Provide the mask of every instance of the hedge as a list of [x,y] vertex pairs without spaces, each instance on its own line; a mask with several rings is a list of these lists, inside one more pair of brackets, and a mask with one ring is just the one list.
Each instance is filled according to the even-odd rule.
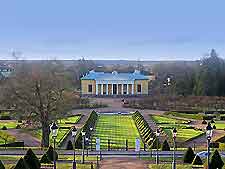
[[[155,147],[154,144],[156,137],[154,131],[150,128],[148,124],[144,118],[141,114],[140,112],[136,111],[137,112],[133,113],[132,117],[135,122],[135,124],[139,132],[143,142],[150,148],[154,148]],[[153,139],[151,142],[150,138],[154,138]]]

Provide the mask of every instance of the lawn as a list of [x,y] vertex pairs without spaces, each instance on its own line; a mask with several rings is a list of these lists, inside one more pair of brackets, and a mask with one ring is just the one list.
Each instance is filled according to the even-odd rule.
[[[125,149],[126,145],[126,138],[128,141],[128,148],[135,148],[135,139],[140,137],[138,130],[136,127],[135,123],[132,118],[132,116],[126,115],[100,115],[96,125],[95,132],[92,139],[92,144],[96,144],[95,143],[96,138],[100,138],[101,145],[101,149],[107,149],[108,141],[109,138],[110,140],[110,148],[113,149]],[[141,143],[142,148],[143,147],[143,143]]]
[[183,142],[187,141],[192,138],[200,135],[204,132],[198,130],[192,129],[186,129],[186,127],[189,127],[188,122],[187,120],[182,120],[168,117],[164,116],[152,116],[152,119],[157,123],[159,127],[161,127],[166,134],[172,139],[172,129],[175,128],[177,129],[177,141],[179,142]]
[[82,115],[75,115],[77,116],[73,116],[61,119],[57,121],[59,126],[61,127],[65,127],[68,126],[66,127],[70,126],[69,127],[73,125],[74,124],[75,124],[80,120],[81,116]]
[[[183,142],[187,141],[192,138],[195,137],[199,136],[199,135],[203,134],[203,132],[198,130],[190,129],[186,129],[178,128],[177,131],[177,136],[176,140],[179,142]],[[172,129],[164,129],[164,131],[171,139],[172,137]]]
[[[167,163],[163,164],[158,164],[160,165],[153,164],[149,165],[149,169],[171,169],[172,167],[172,165],[170,164],[165,164]],[[192,165],[185,165],[177,164],[176,167],[178,169],[192,169]]]
[[8,130],[9,129],[15,129],[18,124],[22,124],[20,123],[19,123],[15,120],[0,120],[0,128],[1,130],[3,126],[6,126]]
[[151,116],[154,121],[158,124],[186,124],[189,122],[186,120],[182,120],[174,118],[172,118],[165,116],[160,116],[155,115]]
[[7,140],[6,143],[10,143],[15,141],[17,139],[15,137],[7,133],[6,131],[0,130],[0,144],[5,144],[5,140]]
[[[223,121],[216,121],[215,126],[216,124],[216,129],[223,130],[225,129],[225,122]],[[214,125],[213,123],[212,125]]]
[[191,119],[202,120],[203,119],[203,115],[201,114],[190,114],[186,113],[174,112],[166,112],[165,115],[173,116],[174,117],[178,117]]
[[[57,169],[63,169],[61,168],[66,169],[71,169],[72,167],[72,163],[59,163],[55,166],[57,166]],[[77,164],[77,169],[90,169],[91,168],[91,164]],[[11,164],[9,165],[5,165],[6,169],[12,169],[10,168],[14,165]],[[96,168],[95,165],[94,168]]]

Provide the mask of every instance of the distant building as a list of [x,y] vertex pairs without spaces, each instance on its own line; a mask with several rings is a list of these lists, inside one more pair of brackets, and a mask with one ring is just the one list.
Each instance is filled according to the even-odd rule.
[[0,79],[9,77],[9,76],[13,71],[14,69],[12,67],[5,65],[0,65]]
[[148,90],[149,78],[140,73],[141,72],[136,70],[132,73],[119,73],[115,71],[111,73],[100,72],[96,72],[92,70],[85,76],[81,78],[81,93],[82,95],[101,96],[110,96],[116,95],[120,96],[125,95],[129,96],[130,95],[146,95],[148,94]]

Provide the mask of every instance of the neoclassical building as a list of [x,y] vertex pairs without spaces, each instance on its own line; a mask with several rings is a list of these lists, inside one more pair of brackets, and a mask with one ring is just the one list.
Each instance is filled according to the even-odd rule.
[[111,73],[100,72],[96,72],[92,70],[87,75],[82,77],[81,80],[81,94],[83,95],[98,96],[119,95],[147,95],[148,93],[148,85],[149,79],[148,77],[141,74],[140,71],[135,70],[133,73],[119,73],[115,71]]

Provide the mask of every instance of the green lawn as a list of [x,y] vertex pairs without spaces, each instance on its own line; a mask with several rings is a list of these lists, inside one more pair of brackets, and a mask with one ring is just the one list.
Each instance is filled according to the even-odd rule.
[[[177,138],[176,138],[178,142],[182,142],[187,141],[192,138],[195,137],[196,137],[202,134],[204,132],[192,129],[183,129],[179,128],[181,129],[177,129]],[[171,139],[172,137],[172,129],[164,129],[164,131]]]
[[[72,167],[72,163],[63,163],[65,164],[61,163],[58,163],[57,165],[57,169],[71,169]],[[91,164],[77,164],[77,169],[90,169],[91,168]],[[11,169],[12,166],[15,166],[11,164],[9,165],[5,165],[6,169]],[[96,168],[95,165],[94,168]]]
[[1,130],[3,126],[5,126],[9,129],[17,128],[16,127],[17,125],[22,123],[19,123],[15,120],[0,120],[0,128]]
[[[93,146],[95,143],[96,138],[100,138],[101,145],[101,149],[107,149],[108,141],[109,138],[110,140],[111,145],[110,147],[114,149],[125,149],[125,144],[127,138],[128,140],[128,148],[135,148],[135,139],[140,137],[139,133],[136,127],[135,123],[132,118],[132,116],[126,115],[100,115],[98,120],[92,140]],[[143,143],[141,143],[141,144],[143,148]]]
[[175,117],[178,117],[191,119],[202,120],[203,119],[203,115],[201,114],[190,114],[186,113],[172,112],[168,112],[164,114],[167,115]]
[[[149,169],[171,169],[172,168],[171,164],[165,164],[167,163],[163,164],[158,164],[160,165],[153,164],[149,165]],[[185,165],[177,164],[176,167],[178,169],[192,169],[192,165]]]
[[189,122],[186,120],[182,120],[174,118],[167,117],[165,116],[160,116],[154,115],[152,116],[151,116],[154,121],[158,124],[163,124],[161,123],[168,124],[186,124]]
[[80,120],[81,116],[82,115],[75,115],[77,116],[73,116],[61,119],[62,120],[58,120],[58,125],[61,127],[69,126],[69,127],[73,125],[74,124],[75,124]]
[[[215,122],[216,128],[216,129],[223,130],[225,129],[225,122],[223,121],[217,121]],[[214,125],[213,123],[212,125]]]
[[7,140],[6,143],[10,143],[15,141],[16,140],[15,137],[7,133],[6,131],[0,130],[0,144],[5,144],[5,138]]

